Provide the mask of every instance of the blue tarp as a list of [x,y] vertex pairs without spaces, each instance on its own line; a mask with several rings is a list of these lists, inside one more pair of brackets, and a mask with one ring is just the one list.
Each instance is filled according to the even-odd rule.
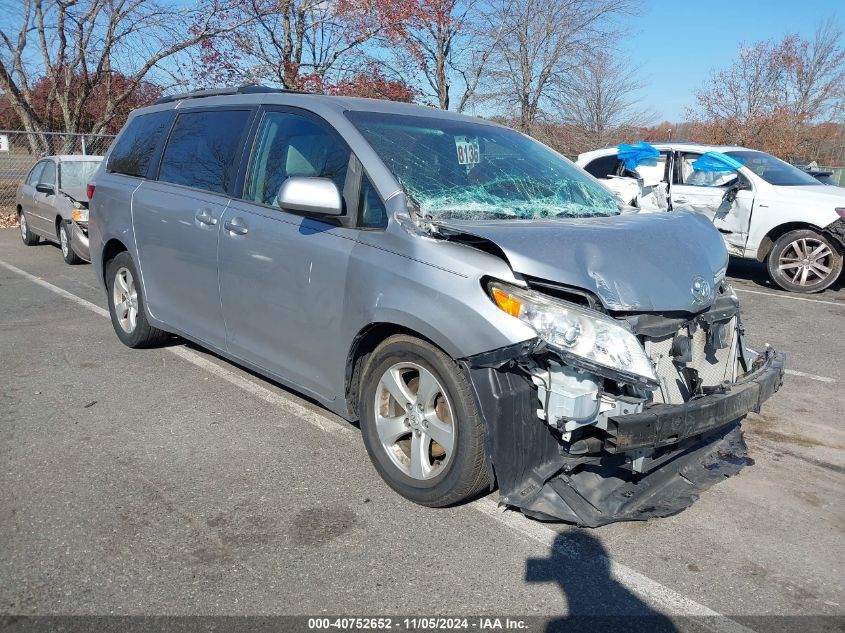
[[647,159],[657,158],[660,152],[654,147],[643,141],[639,141],[633,145],[623,144],[618,145],[618,158],[623,161],[627,169],[634,171],[637,166]]
[[712,151],[708,151],[691,164],[695,171],[712,172],[737,170],[744,165],[742,160],[735,159],[723,153]]

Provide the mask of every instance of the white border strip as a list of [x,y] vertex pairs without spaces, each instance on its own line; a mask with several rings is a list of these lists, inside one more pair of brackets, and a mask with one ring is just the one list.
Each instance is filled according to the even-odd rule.
[[772,292],[759,291],[746,289],[733,286],[733,289],[738,292],[768,296],[780,299],[786,299],[823,304],[841,307],[845,307],[845,302],[838,302],[813,299]]

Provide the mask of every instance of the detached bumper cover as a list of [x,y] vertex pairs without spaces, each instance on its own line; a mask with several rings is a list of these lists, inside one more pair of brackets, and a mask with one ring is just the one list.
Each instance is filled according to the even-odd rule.
[[87,225],[81,225],[71,220],[71,236],[70,245],[73,250],[78,256],[87,261],[91,260]]
[[[469,373],[487,429],[487,447],[502,503],[519,508],[526,515],[543,520],[562,520],[591,528],[622,520],[640,520],[677,514],[693,503],[702,491],[736,473],[750,463],[739,423],[744,414],[754,411],[782,385],[784,355],[768,352],[751,372],[732,385],[730,392],[707,395],[683,405],[657,405],[640,414],[616,417],[602,456],[586,463],[576,463],[563,452],[553,430],[537,418],[536,389],[513,362],[498,362],[493,366],[464,359],[464,369]],[[622,447],[657,447],[652,468],[640,474],[628,468]],[[513,359],[529,351],[513,349]]]
[[784,355],[771,353],[764,357],[764,363],[731,386],[728,391],[698,398],[682,405],[656,405],[638,414],[628,415],[611,418],[605,448],[610,453],[622,452],[638,448],[666,446],[688,438],[715,430],[740,418],[750,412],[759,412],[763,402],[771,397],[782,385],[784,368]]

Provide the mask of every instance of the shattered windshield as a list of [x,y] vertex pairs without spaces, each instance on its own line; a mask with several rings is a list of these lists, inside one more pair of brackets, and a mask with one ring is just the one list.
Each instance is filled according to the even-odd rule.
[[372,146],[419,208],[422,215],[436,219],[450,218],[471,220],[591,217],[617,215],[619,211],[614,196],[571,163],[540,143],[507,128],[453,119],[409,116],[367,112],[346,112],[347,116]]

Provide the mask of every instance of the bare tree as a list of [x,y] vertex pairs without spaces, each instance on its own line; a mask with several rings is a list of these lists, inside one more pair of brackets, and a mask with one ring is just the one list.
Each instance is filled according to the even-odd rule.
[[714,142],[739,144],[762,148],[785,158],[799,159],[819,145],[818,124],[826,122],[843,122],[845,103],[845,53],[842,29],[831,19],[820,24],[812,39],[806,40],[796,35],[789,35],[779,42],[765,41],[740,49],[739,56],[728,68],[714,72],[705,86],[696,93],[697,107],[689,113],[698,123],[703,134]]
[[535,123],[550,99],[558,93],[580,61],[600,46],[604,46],[613,29],[612,20],[631,6],[630,0],[493,0],[496,18],[503,26],[503,33],[496,45],[491,60],[488,87],[488,95],[515,108],[518,124],[522,131],[530,134]]
[[[294,90],[305,87],[321,89],[329,79],[329,74],[335,71],[366,44],[378,37],[395,38],[417,6],[414,0],[242,0],[228,18],[237,20],[246,27],[234,29],[232,38],[214,40],[205,50],[203,60],[211,84],[234,79],[251,81],[266,80]],[[362,57],[355,60],[357,65],[340,69],[358,73],[367,60]]]
[[[155,69],[161,69],[161,63],[221,32],[215,25],[216,18],[228,8],[219,0],[205,0],[194,9],[165,5],[155,0],[16,0],[20,17],[16,32],[0,31],[0,87],[26,131],[47,132],[43,113],[59,109],[63,131],[102,133],[123,105]],[[102,96],[102,103],[90,129],[82,130],[83,114],[95,91]],[[34,102],[33,85],[38,78],[46,79],[49,86],[46,103],[39,109]]]
[[416,9],[410,17],[407,28],[401,33],[393,48],[397,61],[396,66],[419,76],[425,94],[431,97],[440,109],[463,111],[476,92],[490,58],[503,30],[502,24],[492,25],[485,11],[487,4],[482,0],[419,0]]
[[654,115],[638,107],[640,99],[638,94],[645,84],[635,77],[637,70],[624,61],[614,59],[604,51],[589,56],[572,72],[554,100],[559,109],[563,124],[569,126],[579,152],[605,146],[612,142],[617,142],[640,128],[648,126],[654,119]]

